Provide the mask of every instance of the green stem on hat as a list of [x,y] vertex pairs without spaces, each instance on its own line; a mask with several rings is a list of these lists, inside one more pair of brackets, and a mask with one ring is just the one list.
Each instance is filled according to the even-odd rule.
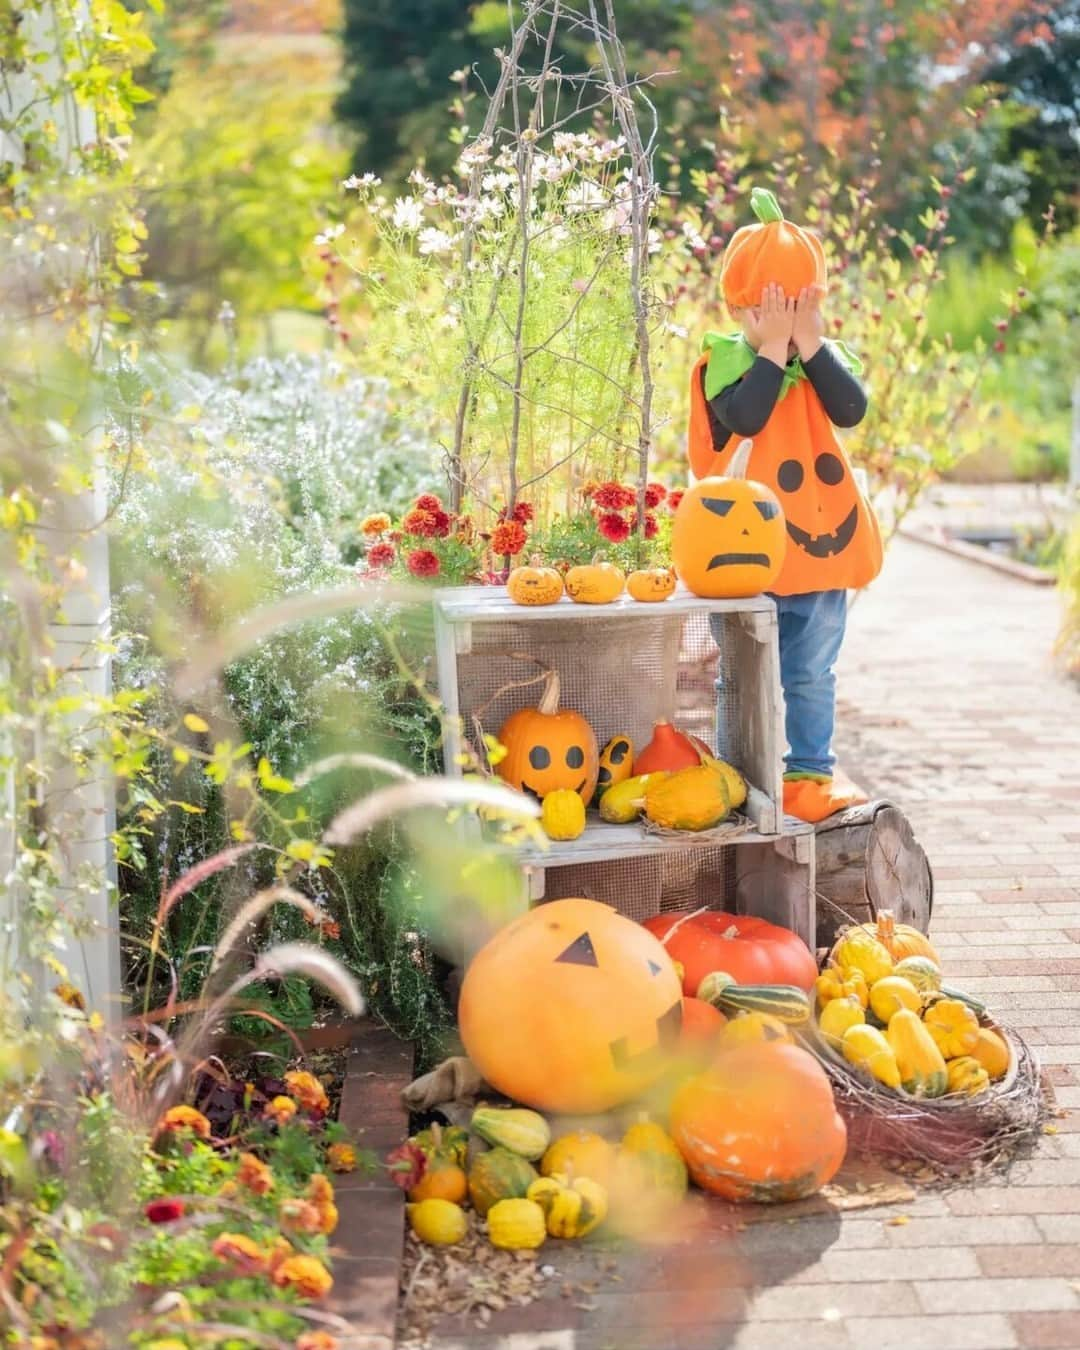
[[763,224],[783,221],[784,217],[776,196],[769,190],[761,188],[753,188],[751,192],[751,207],[758,220]]

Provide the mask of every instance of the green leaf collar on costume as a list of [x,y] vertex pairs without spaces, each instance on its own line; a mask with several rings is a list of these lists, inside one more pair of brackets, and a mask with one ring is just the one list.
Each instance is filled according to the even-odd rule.
[[[742,333],[724,334],[710,331],[703,338],[702,351],[709,354],[704,383],[705,397],[710,400],[716,397],[725,389],[743,377],[753,365],[757,354]],[[825,339],[825,343],[849,371],[856,376],[861,374],[863,367],[861,360],[841,341]],[[785,366],[784,377],[779,397],[783,398],[799,381],[807,378],[801,359],[797,355]]]

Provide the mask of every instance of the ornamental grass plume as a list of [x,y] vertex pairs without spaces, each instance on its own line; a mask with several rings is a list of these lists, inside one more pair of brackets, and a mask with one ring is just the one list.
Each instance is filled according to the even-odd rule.
[[219,1235],[210,1247],[213,1256],[232,1267],[240,1274],[261,1274],[268,1270],[268,1254],[252,1239],[243,1234],[225,1232]]

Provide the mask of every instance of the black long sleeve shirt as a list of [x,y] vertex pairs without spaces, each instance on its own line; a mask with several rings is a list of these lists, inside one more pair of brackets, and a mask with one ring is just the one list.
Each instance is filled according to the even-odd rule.
[[[732,436],[753,437],[762,430],[772,413],[782,388],[785,371],[768,358],[758,355],[747,373],[708,402],[714,444],[719,448]],[[836,427],[847,428],[856,426],[864,417],[867,407],[867,398],[861,383],[846,367],[827,343],[823,344],[810,360],[803,363],[803,368],[829,419]],[[705,369],[703,365],[701,378],[704,384]]]

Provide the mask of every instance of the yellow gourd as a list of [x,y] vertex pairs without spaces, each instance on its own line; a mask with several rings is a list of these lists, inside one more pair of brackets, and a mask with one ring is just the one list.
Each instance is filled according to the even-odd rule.
[[610,738],[601,750],[599,758],[599,768],[595,801],[599,800],[609,789],[631,778],[634,753],[633,741],[623,733]]
[[1000,1034],[989,1028],[980,1027],[978,1038],[970,1053],[972,1057],[978,1061],[987,1072],[991,1080],[996,1080],[1005,1076],[1011,1063],[1011,1055],[1007,1042]]
[[818,1024],[820,1033],[829,1044],[838,1047],[845,1034],[851,1027],[865,1023],[864,1012],[857,998],[852,996],[831,999],[819,1013]]
[[922,1002],[920,993],[910,981],[899,976],[891,975],[877,981],[869,990],[870,1006],[873,1012],[882,1022],[889,1023],[894,1014],[903,1008],[916,1014],[921,1010]]
[[637,818],[645,804],[645,795],[648,785],[670,776],[666,771],[657,771],[652,773],[634,776],[614,785],[605,792],[600,799],[599,808],[601,818],[608,823],[627,823]]
[[950,1060],[947,1067],[947,1092],[972,1096],[988,1090],[990,1083],[990,1078],[985,1068],[973,1056],[962,1056]]
[[467,1216],[460,1206],[444,1199],[429,1198],[408,1206],[409,1223],[413,1231],[420,1240],[430,1245],[452,1245],[460,1241],[466,1234],[468,1225]]
[[699,766],[679,770],[657,782],[650,781],[645,791],[645,814],[650,821],[663,829],[698,831],[714,827],[730,813],[732,807],[725,774],[707,763]]
[[889,1088],[898,1088],[901,1082],[899,1070],[894,1053],[881,1032],[867,1025],[854,1025],[844,1035],[841,1045],[845,1060],[865,1070]]
[[830,960],[840,967],[860,970],[869,986],[893,972],[893,961],[886,948],[862,928],[854,928],[847,931],[833,949]]
[[541,805],[541,824],[548,837],[556,841],[567,841],[576,839],[584,832],[586,821],[585,804],[577,792],[570,789],[557,789],[546,794]]
[[616,1159],[612,1186],[619,1196],[629,1201],[633,1196],[639,1204],[658,1191],[663,1199],[680,1200],[687,1192],[688,1176],[686,1165],[675,1142],[660,1125],[645,1120],[630,1126],[624,1136]]
[[608,1199],[606,1189],[593,1180],[583,1177],[572,1179],[565,1174],[554,1174],[540,1178],[529,1187],[527,1198],[539,1205],[545,1216],[546,1230],[549,1236],[564,1239],[585,1237],[602,1223],[608,1213]]
[[610,1176],[615,1157],[615,1149],[609,1141],[594,1132],[579,1130],[562,1136],[553,1141],[540,1160],[539,1169],[543,1176],[568,1175],[589,1177],[606,1186]]
[[947,1078],[945,1061],[926,1027],[913,1010],[903,1008],[896,1011],[889,1021],[886,1039],[895,1056],[902,1086],[906,1092],[917,1097],[938,1097],[946,1091]]
[[544,1209],[533,1200],[526,1198],[514,1198],[498,1201],[487,1213],[488,1236],[493,1246],[508,1250],[532,1250],[540,1247],[547,1238],[547,1230]]
[[939,999],[930,1005],[923,1014],[924,1023],[946,1060],[969,1055],[979,1040],[979,1025],[975,1012],[957,999]]
[[754,1011],[741,1013],[736,1017],[729,1021],[723,1030],[720,1040],[721,1050],[744,1044],[771,1041],[793,1042],[794,1039],[788,1027],[776,1017],[770,1014]]

